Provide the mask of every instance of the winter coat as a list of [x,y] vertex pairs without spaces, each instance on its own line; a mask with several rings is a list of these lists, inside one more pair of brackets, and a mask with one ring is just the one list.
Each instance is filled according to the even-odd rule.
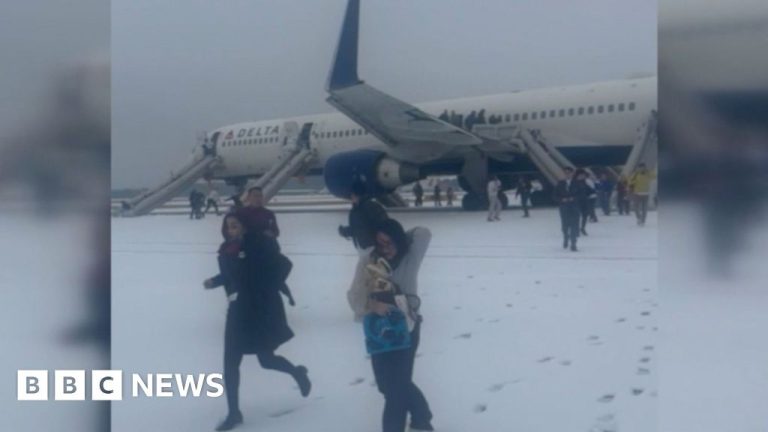
[[275,215],[272,211],[264,207],[254,207],[247,206],[237,208],[235,212],[245,223],[246,227],[245,227],[248,232],[256,232],[261,233],[268,232],[272,233],[274,237],[278,237],[280,232],[277,223]]
[[569,183],[564,180],[559,181],[555,189],[555,200],[561,205],[569,206],[570,205],[578,205],[587,201],[589,193],[588,186],[582,181],[573,178]]
[[352,237],[356,247],[360,249],[365,249],[374,245],[375,241],[375,228],[382,222],[387,219],[387,213],[381,205],[369,198],[364,198],[356,205],[352,209],[349,214],[349,226]]
[[278,244],[275,239],[262,234],[246,234],[239,254],[219,253],[220,274],[213,278],[214,286],[224,285],[227,295],[237,292],[237,299],[230,302],[226,320],[225,341],[236,345],[242,353],[271,352],[292,338],[294,334],[288,325],[283,302],[279,291],[285,282],[291,267],[290,261],[280,253]]
[[[424,227],[415,227],[406,233],[410,243],[409,251],[403,256],[392,270],[389,280],[398,286],[400,291],[406,295],[410,306],[414,311],[418,311],[419,306],[418,295],[418,274],[424,257],[431,241],[431,234],[430,230]],[[363,277],[367,279],[363,282],[366,287],[366,298],[372,291],[372,284],[369,276],[366,272]],[[376,253],[372,254],[369,262],[374,262],[376,258]]]
[[637,171],[631,175],[629,182],[630,186],[633,193],[637,195],[648,195],[650,192],[650,185],[654,177],[650,171],[644,170],[646,171]]

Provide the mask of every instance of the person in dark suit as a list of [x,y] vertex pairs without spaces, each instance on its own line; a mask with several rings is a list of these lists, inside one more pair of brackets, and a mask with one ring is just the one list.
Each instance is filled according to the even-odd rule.
[[559,206],[559,211],[561,222],[561,227],[564,237],[563,244],[563,248],[569,248],[569,244],[572,251],[577,251],[577,241],[579,234],[580,211],[579,204],[580,199],[583,199],[584,192],[582,182],[577,179],[577,171],[567,166],[564,170],[566,178],[559,181],[555,189],[555,199]]
[[204,282],[204,287],[210,289],[223,285],[229,302],[226,319],[224,349],[224,376],[225,392],[229,411],[227,417],[215,430],[222,431],[230,430],[243,422],[243,417],[239,407],[238,389],[240,378],[239,368],[244,354],[255,354],[263,368],[290,374],[299,386],[302,396],[306,397],[312,388],[306,367],[294,365],[284,357],[275,354],[275,350],[295,335],[288,325],[280,293],[285,287],[285,281],[292,266],[289,260],[281,254],[275,238],[262,232],[247,232],[244,221],[238,214],[229,214],[224,219],[222,233],[225,239],[219,249],[218,258],[220,273]]
[[530,180],[523,176],[520,176],[518,180],[516,191],[516,197],[520,196],[520,200],[524,213],[524,217],[529,217],[529,210],[532,187]]

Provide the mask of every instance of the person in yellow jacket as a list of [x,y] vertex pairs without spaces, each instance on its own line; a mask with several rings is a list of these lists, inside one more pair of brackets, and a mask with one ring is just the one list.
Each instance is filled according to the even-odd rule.
[[640,163],[637,168],[631,176],[629,180],[629,187],[634,200],[634,207],[638,225],[644,225],[646,220],[648,203],[650,192],[651,183],[655,177],[653,173],[649,171],[644,163]]

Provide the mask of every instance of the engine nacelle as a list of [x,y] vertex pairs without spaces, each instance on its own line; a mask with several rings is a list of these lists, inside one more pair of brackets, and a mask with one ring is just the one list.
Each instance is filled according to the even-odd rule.
[[340,153],[329,158],[324,167],[324,173],[325,183],[328,189],[333,195],[343,198],[349,198],[352,186],[355,181],[359,180],[366,184],[368,193],[372,195],[383,195],[393,192],[398,186],[419,180],[419,168],[407,163],[403,163],[387,157],[385,153],[371,150],[359,150],[350,152]]

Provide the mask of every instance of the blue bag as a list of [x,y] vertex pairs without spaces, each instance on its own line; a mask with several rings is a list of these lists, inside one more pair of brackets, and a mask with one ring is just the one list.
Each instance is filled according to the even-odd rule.
[[411,344],[411,338],[406,319],[402,311],[394,307],[386,316],[382,316],[375,314],[369,314],[365,316],[363,325],[365,334],[367,352],[371,355],[410,348]]

